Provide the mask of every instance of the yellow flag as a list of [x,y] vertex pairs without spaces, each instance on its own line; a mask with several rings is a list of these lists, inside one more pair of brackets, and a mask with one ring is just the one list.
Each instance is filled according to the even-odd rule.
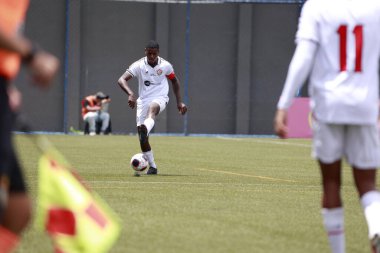
[[39,161],[39,174],[38,197],[36,223],[41,229],[45,229],[52,238],[56,253],[103,253],[108,252],[119,236],[120,232],[119,220],[117,216],[109,206],[93,192],[90,191],[72,171],[70,165],[58,151],[53,148],[49,148],[49,150],[43,154]]

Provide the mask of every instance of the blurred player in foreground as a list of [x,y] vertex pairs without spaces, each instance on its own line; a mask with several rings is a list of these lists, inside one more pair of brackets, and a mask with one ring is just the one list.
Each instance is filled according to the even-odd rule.
[[25,17],[28,6],[28,0],[0,0],[0,253],[6,253],[10,252],[16,247],[19,236],[28,223],[31,213],[31,204],[27,192],[21,169],[17,160],[13,146],[11,133],[16,112],[20,108],[21,100],[21,93],[11,83],[14,78],[18,73],[20,64],[23,63],[29,68],[30,74],[36,85],[44,88],[49,86],[58,68],[59,63],[56,57],[35,48],[32,43],[19,33]]
[[289,68],[285,84],[277,106],[278,109],[274,121],[275,131],[280,138],[287,138],[287,111],[296,92],[302,85],[310,74],[309,90],[314,121],[313,126],[313,156],[319,161],[323,185],[322,208],[323,223],[328,236],[332,252],[337,253],[345,252],[344,219],[343,205],[340,192],[342,159],[345,158],[352,167],[354,180],[368,226],[372,252],[380,253],[380,194],[376,187],[376,170],[380,165],[380,154],[379,131],[377,125],[377,121],[379,114],[379,84],[380,32],[380,2],[369,0],[308,0],[303,7],[296,36],[297,46]]
[[[168,94],[169,90],[168,79],[171,81],[173,89],[177,102],[177,107],[180,114],[184,115],[187,111],[187,107],[182,101],[180,90],[180,84],[178,79],[171,64],[159,56],[159,44],[155,41],[150,41],[145,48],[145,57],[133,63],[119,79],[118,83],[128,96],[128,104],[133,109],[137,106],[137,127],[141,150],[146,156],[149,162],[149,168],[146,174],[154,175],[158,173],[149,141],[149,134],[155,123],[156,116],[164,110],[169,100]],[[137,77],[139,86],[139,96],[137,100],[135,94],[129,86],[128,82],[132,77]]]

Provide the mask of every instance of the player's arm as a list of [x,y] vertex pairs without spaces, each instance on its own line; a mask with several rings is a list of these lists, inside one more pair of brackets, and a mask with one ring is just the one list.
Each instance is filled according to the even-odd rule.
[[97,105],[91,106],[89,102],[89,101],[86,100],[84,103],[85,108],[89,111],[91,112],[95,112],[100,110],[101,108],[101,107]]
[[169,80],[171,80],[172,85],[173,89],[173,92],[176,98],[177,103],[177,107],[180,114],[184,115],[187,111],[187,106],[182,102],[182,98],[180,92],[180,84],[178,79],[173,72],[173,73],[167,76]]
[[7,36],[0,28],[0,48],[17,53],[23,58],[26,58],[32,51],[32,43],[28,40],[26,38],[17,36],[18,37],[11,37]]
[[107,98],[103,99],[101,102],[101,104],[106,104],[111,102],[111,100],[108,95]]
[[121,88],[128,96],[128,105],[133,109],[135,108],[136,104],[136,98],[133,92],[128,83],[129,80],[133,78],[133,77],[129,71],[127,71],[118,79],[118,83]]
[[289,67],[284,87],[277,105],[277,109],[276,114],[274,120],[274,129],[276,134],[281,138],[286,138],[288,133],[287,122],[287,111],[290,106],[295,95],[297,90],[300,89],[305,82],[310,72],[314,62],[314,56],[316,52],[317,48],[317,44],[315,42],[308,40],[299,40],[294,54]]
[[36,84],[42,87],[45,87],[49,85],[53,79],[57,71],[59,66],[59,62],[56,57],[41,50],[37,50],[29,40],[24,37],[18,36],[9,37],[5,33],[0,30],[0,48],[14,52],[19,54],[23,60],[23,62],[27,65]]

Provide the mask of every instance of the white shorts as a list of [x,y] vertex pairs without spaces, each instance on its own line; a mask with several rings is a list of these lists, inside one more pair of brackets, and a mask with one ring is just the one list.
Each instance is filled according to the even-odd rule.
[[164,111],[169,100],[169,98],[167,97],[159,97],[161,98],[143,99],[145,100],[137,99],[137,105],[136,120],[137,126],[139,126],[143,124],[145,119],[147,118],[148,114],[149,107],[151,103],[155,103],[159,105],[160,109],[159,113],[163,112]]
[[343,158],[345,158],[350,165],[361,169],[369,169],[378,168],[380,165],[380,146],[379,133],[377,125],[350,125],[330,124],[319,122],[313,122],[313,143],[312,156],[324,163],[332,163]]

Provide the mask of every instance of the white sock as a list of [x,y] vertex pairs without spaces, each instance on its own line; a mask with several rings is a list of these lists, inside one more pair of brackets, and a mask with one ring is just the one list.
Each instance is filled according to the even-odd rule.
[[144,156],[145,154],[148,159],[149,165],[152,167],[157,168],[156,163],[155,165],[153,151],[151,150],[147,152],[143,152]]
[[154,126],[155,122],[152,118],[148,118],[144,120],[144,125],[147,127],[148,133],[149,134]]
[[322,210],[323,221],[325,229],[327,233],[331,249],[333,253],[344,253],[345,251],[345,246],[344,223],[344,212],[342,207],[338,207],[340,208],[334,208],[330,209],[324,208]]
[[376,234],[380,235],[380,192],[378,191],[369,191],[363,195],[361,199],[361,203],[363,208],[365,217],[368,225],[369,234],[369,238],[372,239]]

